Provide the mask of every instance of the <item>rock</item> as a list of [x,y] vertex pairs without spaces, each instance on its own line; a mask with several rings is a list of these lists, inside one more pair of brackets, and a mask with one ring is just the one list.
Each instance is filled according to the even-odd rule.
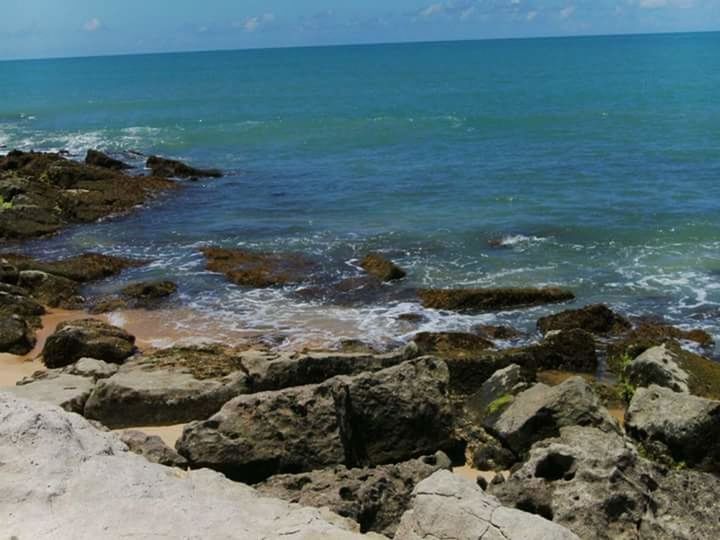
[[435,359],[426,357],[407,362],[375,373],[365,373],[352,377],[337,377],[320,384],[240,396],[226,403],[219,412],[205,421],[189,423],[177,444],[178,451],[196,467],[209,467],[220,471],[232,478],[247,482],[258,482],[274,474],[302,472],[342,464],[350,467],[383,464],[405,460],[451,447],[451,411],[447,395],[448,372],[445,364]]
[[11,393],[18,397],[52,404],[61,407],[69,412],[82,413],[84,405],[93,388],[94,384],[92,379],[80,376],[56,372],[41,372],[35,376],[14,387],[5,388],[0,391]]
[[444,358],[465,358],[474,357],[489,349],[493,349],[495,344],[475,334],[459,332],[422,332],[415,335],[413,339],[422,355],[435,355]]
[[424,323],[428,320],[426,316],[422,314],[409,312],[410,313],[404,313],[397,316],[397,319],[411,324],[420,324]]
[[589,385],[581,377],[573,377],[554,387],[549,387],[543,384],[537,384],[497,407],[494,414],[486,415],[483,425],[488,431],[498,438],[509,448],[519,455],[527,451],[535,442],[558,435],[560,428],[572,425],[593,426],[607,432],[619,432],[619,425],[600,404]]
[[466,400],[465,407],[476,423],[481,423],[485,416],[495,413],[497,408],[510,403],[515,395],[527,389],[534,377],[515,363],[497,371],[483,383],[479,390]]
[[42,304],[52,307],[60,307],[66,309],[78,308],[82,304],[84,300],[79,293],[79,284],[72,280],[44,272],[33,270],[24,270],[19,273],[18,285],[30,292],[30,296]]
[[539,319],[537,323],[538,329],[544,333],[556,330],[565,330],[580,329],[598,335],[618,335],[630,330],[631,324],[627,319],[614,312],[606,306],[601,304],[594,304],[575,310],[569,310]]
[[22,271],[37,271],[42,272],[81,283],[85,283],[99,280],[118,275],[126,269],[144,266],[145,262],[113,256],[94,253],[85,253],[80,255],[54,261],[40,261],[27,256],[15,254],[6,254],[2,256]]
[[115,170],[124,170],[131,169],[132,167],[97,150],[89,149],[87,152],[85,159],[85,164]]
[[32,351],[36,343],[35,333],[33,329],[29,327],[25,320],[19,316],[0,313],[0,353],[8,353],[18,355],[25,355]]
[[249,390],[241,358],[231,350],[211,346],[192,348],[180,347],[158,351],[148,355],[136,356],[121,366],[116,374],[99,382],[94,389],[85,406],[84,415],[114,429],[136,426],[173,425],[206,418],[217,412],[227,401]]
[[89,357],[112,363],[120,363],[132,355],[135,351],[134,343],[135,338],[122,329],[94,319],[84,319],[84,320],[65,322],[58,325],[55,332],[47,338],[42,354],[44,364],[50,368],[62,367],[71,364],[84,357]]
[[179,161],[163,158],[156,156],[152,156],[147,159],[146,166],[151,170],[152,176],[182,178],[203,177],[209,177],[218,178],[223,176],[222,172],[217,169],[199,169],[191,167]]
[[406,276],[406,272],[391,261],[379,254],[372,253],[365,256],[360,263],[360,266],[367,272],[381,281],[386,282],[402,279]]
[[417,485],[413,493],[413,500],[411,508],[403,517],[394,540],[420,540],[424,539],[469,540],[485,539],[490,540],[579,540],[577,536],[568,530],[541,517],[515,509],[502,506],[496,498],[484,492],[477,484],[446,471],[439,471]]
[[570,329],[549,333],[542,342],[528,349],[534,357],[536,368],[546,370],[559,370],[584,373],[596,373],[598,366],[598,359],[595,346],[595,340],[591,334],[581,329]]
[[119,368],[118,365],[90,358],[82,358],[74,364],[65,368],[64,367],[64,372],[75,375],[92,378],[96,380],[109,378],[117,372]]
[[490,340],[509,340],[517,338],[522,335],[519,331],[509,326],[500,326],[480,324],[473,327],[473,331],[481,337]]
[[363,306],[414,301],[416,296],[414,289],[393,286],[380,280],[373,276],[356,276],[342,279],[338,281],[333,281],[332,277],[326,274],[314,277],[313,281],[320,281],[320,284],[310,284],[294,291],[292,295],[306,302],[318,302],[347,307]]
[[0,258],[0,283],[10,284],[13,285],[17,285],[19,277],[19,270],[15,266],[11,265],[6,261]]
[[422,289],[417,292],[425,308],[473,313],[474,312],[499,311],[568,301],[576,298],[572,292],[557,288],[552,287],[539,289],[529,288],[499,288],[477,289]]
[[674,461],[710,471],[720,472],[720,402],[676,392],[653,384],[648,388],[638,388],[633,397],[625,417],[625,426],[629,435],[646,444],[658,441],[665,445]]
[[144,301],[155,300],[165,298],[174,294],[177,290],[177,285],[170,281],[153,281],[151,282],[144,282],[131,284],[122,289],[121,294],[126,297]]
[[187,468],[187,461],[174,450],[166,446],[160,437],[149,435],[140,431],[134,430],[125,430],[120,435],[120,440],[126,444],[131,452],[142,456],[150,462],[171,467]]
[[690,375],[679,366],[675,356],[670,349],[663,345],[648,349],[632,361],[627,368],[627,374],[630,383],[636,386],[646,387],[654,384],[665,387],[677,392],[689,393],[689,381]]
[[27,291],[18,287],[0,284],[0,315],[10,316],[15,315],[25,320],[32,326],[40,326],[40,316],[45,315],[45,308],[40,304],[26,295]]
[[312,273],[316,266],[314,262],[299,254],[260,253],[243,250],[233,250],[217,248],[208,248],[201,250],[207,259],[207,269],[211,271],[225,274],[228,279],[236,284],[248,287],[261,288],[276,286],[282,286],[303,281]]
[[448,470],[451,465],[450,459],[441,451],[433,455],[397,464],[368,468],[348,469],[343,466],[300,474],[274,476],[255,487],[261,494],[308,506],[320,508],[325,507],[342,516],[350,518],[359,523],[361,532],[373,531],[392,537],[404,512],[408,509],[412,491],[418,483],[439,470]]
[[559,437],[538,442],[533,446],[525,463],[514,471],[504,484],[490,486],[491,492],[505,504],[541,515],[571,530],[581,538],[611,540],[622,538],[645,540],[711,538],[717,537],[720,527],[717,519],[716,502],[709,496],[720,484],[720,479],[712,475],[686,471],[667,471],[640,457],[633,445],[619,434],[582,426],[569,426],[561,429]]
[[487,471],[489,470],[500,471],[507,470],[515,464],[517,460],[514,454],[509,449],[505,448],[496,441],[492,441],[476,447],[472,455],[472,464],[475,469]]
[[8,538],[70,538],[81,540],[108,538],[169,538],[173,537],[227,539],[232,538],[265,538],[269,540],[327,538],[346,540],[361,538],[354,523],[327,511],[306,508],[262,496],[249,487],[232,482],[211,471],[183,472],[152,463],[128,451],[126,446],[113,434],[100,432],[79,416],[68,414],[55,407],[13,398],[6,394],[0,394],[0,460],[3,464],[3,481],[0,485],[0,513],[3,517],[3,534]]
[[634,358],[650,348],[678,340],[692,341],[705,348],[712,347],[714,342],[712,336],[703,330],[698,329],[686,331],[669,325],[660,323],[643,322],[620,339],[608,345],[608,357],[612,359],[625,355]]

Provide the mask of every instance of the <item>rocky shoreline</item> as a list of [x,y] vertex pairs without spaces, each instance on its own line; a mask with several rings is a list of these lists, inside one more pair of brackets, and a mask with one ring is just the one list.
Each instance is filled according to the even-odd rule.
[[[204,247],[207,269],[244,288],[263,288],[299,284],[298,295],[329,303],[352,303],[361,298],[411,297],[429,309],[475,314],[556,304],[556,313],[537,320],[537,339],[513,345],[516,329],[483,325],[470,332],[417,332],[404,346],[382,352],[360,343],[341,343],[336,350],[280,350],[259,342],[149,348],[99,314],[124,310],[163,309],[177,292],[177,284],[165,280],[133,283],[101,297],[86,296],[86,286],[146,263],[93,253],[48,262],[5,250],[0,253],[0,359],[38,351],[44,368],[0,390],[0,515],[9,535],[19,538],[95,538],[172,536],[180,526],[186,538],[372,538],[421,539],[720,538],[717,495],[720,479],[720,364],[698,353],[713,348],[712,337],[701,330],[683,330],[654,319],[630,319],[602,304],[567,310],[574,292],[560,288],[410,289],[404,284],[406,271],[378,253],[370,253],[359,263],[365,274],[338,282],[327,279],[333,270],[304,253],[272,253]],[[12,152],[0,160],[0,237],[15,241],[59,231],[62,227],[127,212],[160,193],[183,185],[175,179],[223,174],[156,157],[147,160],[150,175],[129,176],[122,161],[92,150],[83,165],[54,154]],[[138,428],[184,425],[173,448]],[[51,329],[37,341],[49,309],[81,310]],[[451,473],[457,467],[471,470],[476,482]]]

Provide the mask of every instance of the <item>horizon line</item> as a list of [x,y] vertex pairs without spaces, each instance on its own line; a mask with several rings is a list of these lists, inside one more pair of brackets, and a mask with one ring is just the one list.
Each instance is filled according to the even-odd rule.
[[517,41],[590,38],[609,37],[626,37],[701,34],[720,33],[720,29],[715,30],[691,30],[656,32],[641,32],[582,34],[544,35],[504,37],[468,38],[428,40],[410,40],[377,42],[337,43],[302,45],[288,45],[209,49],[193,49],[169,51],[127,52],[100,54],[60,56],[0,58],[0,63],[9,62],[22,62],[56,60],[73,60],[122,57],[213,53],[224,52],[262,51],[356,47],[373,47],[391,45],[410,45],[477,42],[508,41]]

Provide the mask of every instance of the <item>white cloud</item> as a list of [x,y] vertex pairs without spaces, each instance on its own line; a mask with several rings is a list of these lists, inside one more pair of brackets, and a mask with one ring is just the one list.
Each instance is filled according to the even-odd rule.
[[275,21],[276,17],[274,13],[267,13],[257,16],[249,17],[242,21],[232,23],[233,28],[241,28],[248,32],[254,32],[262,27]]
[[442,13],[446,10],[442,3],[436,3],[429,6],[420,12],[420,16],[425,18],[434,16],[434,15]]
[[470,18],[476,11],[476,7],[475,6],[471,6],[461,12],[460,17],[461,20],[466,20]]
[[526,16],[526,20],[529,22],[533,21],[537,16],[538,14],[538,12],[534,10],[533,11],[529,11]]
[[83,29],[88,32],[93,32],[97,31],[102,28],[102,23],[99,18],[95,17],[85,22],[83,26]]
[[560,17],[563,19],[567,19],[571,17],[574,13],[576,9],[575,6],[571,5],[566,7],[560,11]]

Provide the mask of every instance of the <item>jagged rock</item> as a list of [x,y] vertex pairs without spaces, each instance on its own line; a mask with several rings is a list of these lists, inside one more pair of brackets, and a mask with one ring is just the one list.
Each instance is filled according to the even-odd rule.
[[64,368],[64,373],[97,379],[106,379],[117,373],[119,368],[117,364],[108,363],[103,361],[90,358],[82,358],[74,364]]
[[241,358],[231,350],[226,350],[216,347],[196,348],[176,348],[159,351],[145,356],[135,356],[120,367],[116,374],[106,379],[99,381],[85,405],[84,415],[114,429],[137,426],[181,424],[193,420],[204,419],[215,413],[228,401],[238,395],[248,392],[247,377],[243,370]]
[[146,301],[161,299],[173,295],[177,290],[177,285],[170,281],[151,281],[131,284],[122,289],[121,293],[123,296],[137,300]]
[[710,496],[720,485],[720,479],[712,475],[686,471],[668,471],[640,457],[633,445],[619,434],[606,432],[591,427],[569,426],[561,429],[559,437],[538,442],[532,448],[526,462],[513,473],[504,484],[490,486],[491,492],[507,505],[538,514],[570,529],[583,539],[613,540],[617,539],[662,540],[676,539],[715,538],[720,531],[715,500]]
[[141,431],[133,430],[125,430],[120,435],[120,439],[127,445],[131,452],[141,455],[150,462],[172,467],[187,468],[187,461],[174,450],[165,445],[161,438],[157,436],[149,435]]
[[94,319],[85,319],[76,321],[65,322],[58,325],[55,332],[47,338],[42,354],[44,364],[49,368],[55,368],[69,365],[84,357],[89,357],[112,363],[121,363],[135,352],[134,342],[135,338],[122,329]]
[[373,531],[392,537],[404,512],[408,509],[412,491],[418,483],[439,470],[450,470],[451,460],[441,451],[433,455],[397,464],[366,468],[348,469],[344,466],[291,475],[276,475],[255,487],[262,494],[317,508],[325,507],[342,516],[351,518],[359,523],[361,532]]
[[0,511],[3,534],[8,538],[32,539],[49,538],[72,538],[78,540],[93,540],[105,538],[208,538],[219,539],[242,538],[263,538],[267,540],[329,538],[340,540],[366,538],[356,532],[356,524],[324,510],[310,509],[262,496],[247,486],[232,482],[211,471],[184,472],[152,463],[133,453],[113,434],[96,430],[86,420],[51,406],[22,400],[0,393],[0,458],[3,480],[0,484]]
[[575,299],[573,292],[558,288],[551,287],[549,288],[499,288],[477,289],[420,289],[418,293],[424,307],[434,309],[467,312],[473,312],[496,311],[563,302]]
[[85,159],[85,164],[115,170],[124,170],[131,169],[132,167],[97,150],[89,149],[87,152]]
[[315,270],[316,264],[301,254],[291,253],[266,253],[216,248],[206,248],[202,250],[207,260],[207,270],[222,273],[231,281],[239,285],[257,288],[262,288],[286,285],[303,281]]
[[152,175],[160,177],[188,178],[209,177],[218,178],[223,176],[222,172],[217,169],[200,169],[189,166],[179,161],[156,156],[152,156],[147,159],[146,165],[151,171]]
[[233,478],[249,482],[260,481],[273,474],[305,471],[341,464],[348,466],[376,465],[405,460],[451,447],[452,415],[447,395],[448,373],[445,363],[426,357],[411,361],[374,373],[365,373],[352,377],[337,377],[320,384],[240,396],[225,404],[219,412],[205,421],[188,424],[177,444],[178,451],[195,466],[215,468]]
[[593,335],[581,329],[569,329],[550,333],[538,344],[527,349],[533,354],[536,369],[557,370],[580,372],[595,373],[598,366],[598,360]]
[[627,368],[628,379],[633,385],[646,387],[654,384],[665,387],[677,392],[689,393],[689,382],[690,374],[679,367],[676,357],[668,347],[662,345],[647,350],[632,361]]
[[484,417],[495,412],[494,408],[509,404],[515,395],[527,389],[530,383],[534,382],[532,375],[516,364],[512,364],[507,367],[496,371],[489,379],[485,381],[476,393],[468,397],[465,404],[466,409],[473,418],[475,422],[480,423]]
[[16,386],[2,389],[1,391],[8,392],[18,397],[53,404],[73,413],[82,413],[84,405],[94,386],[94,381],[90,378],[53,371],[51,372],[41,372],[28,380],[24,380]]
[[543,439],[557,436],[560,428],[571,425],[594,426],[608,432],[615,432],[619,430],[617,423],[600,404],[591,387],[581,377],[573,377],[554,387],[538,384],[519,394],[497,409],[494,413],[486,416],[483,423],[484,427],[517,454],[521,454],[528,450],[532,444]]
[[538,516],[512,508],[505,507],[494,497],[484,492],[477,484],[446,471],[440,471],[420,483],[414,490],[411,508],[403,517],[394,540],[414,540],[433,539],[456,540],[580,540],[577,536],[567,529]]
[[79,293],[80,288],[78,283],[69,279],[46,273],[41,271],[31,270],[24,270],[19,273],[18,285],[23,288],[29,291],[31,297],[42,304],[52,307],[61,307],[65,309],[71,309],[76,308],[82,304],[84,300]]
[[379,254],[375,253],[371,253],[364,257],[359,265],[368,273],[381,281],[386,282],[402,279],[406,276],[406,272],[391,261]]
[[80,255],[54,261],[41,261],[24,255],[14,254],[4,254],[3,257],[22,271],[37,271],[68,279],[76,282],[83,283],[100,280],[120,274],[123,270],[143,266],[145,262],[113,256],[94,253],[85,253]]
[[676,462],[682,462],[688,465],[716,472],[720,471],[720,402],[676,392],[653,384],[648,388],[638,388],[633,397],[625,416],[625,424],[628,434],[640,441],[647,444],[659,441],[667,447],[669,453]]
[[7,315],[0,312],[0,353],[9,353],[19,355],[24,355],[29,353],[34,347],[36,343],[35,333],[33,329],[29,327],[25,320],[19,316],[15,315]]
[[614,312],[606,306],[601,304],[597,304],[574,310],[569,310],[539,319],[537,323],[538,329],[544,333],[557,330],[564,330],[579,329],[598,335],[618,335],[630,330],[631,324],[626,318]]

